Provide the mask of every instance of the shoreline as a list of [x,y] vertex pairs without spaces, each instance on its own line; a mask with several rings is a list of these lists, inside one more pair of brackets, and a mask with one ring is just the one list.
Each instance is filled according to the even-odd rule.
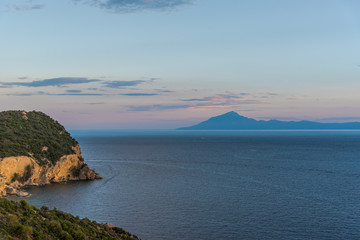
[[84,163],[81,153],[79,145],[74,147],[75,154],[66,155],[62,156],[58,162],[54,165],[39,165],[37,160],[31,157],[25,156],[21,156],[2,158],[0,160],[0,196],[5,197],[9,195],[14,195],[20,197],[27,197],[30,195],[21,188],[28,186],[37,186],[46,185],[54,183],[61,183],[81,181],[89,181],[102,179],[102,177],[88,166],[88,165]]

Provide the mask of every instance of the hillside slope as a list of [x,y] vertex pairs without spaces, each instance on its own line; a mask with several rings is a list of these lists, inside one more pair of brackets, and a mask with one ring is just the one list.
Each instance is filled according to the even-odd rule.
[[34,157],[40,165],[46,164],[49,160],[53,164],[59,160],[61,156],[66,155],[73,154],[76,152],[71,148],[78,145],[77,141],[73,138],[69,134],[62,125],[45,114],[40,112],[10,111],[0,112],[0,158],[15,156],[25,156]]
[[135,240],[139,238],[122,229],[108,224],[99,224],[86,218],[82,219],[75,217],[70,214],[55,209],[51,210],[46,207],[39,209],[30,205],[23,199],[19,203],[0,198],[0,239],[3,240],[13,239],[26,240],[55,240],[59,239],[68,240],[85,240],[89,239],[108,240]]

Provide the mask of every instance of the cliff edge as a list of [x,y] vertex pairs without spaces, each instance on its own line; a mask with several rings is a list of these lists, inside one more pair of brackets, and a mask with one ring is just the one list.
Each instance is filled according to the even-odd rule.
[[43,185],[53,183],[58,183],[72,181],[101,179],[101,176],[87,166],[82,156],[78,142],[68,133],[62,125],[50,117],[43,113],[34,111],[30,112],[20,111],[6,111],[0,113],[0,196],[15,195],[23,197],[30,195],[20,189],[23,187],[33,185]]

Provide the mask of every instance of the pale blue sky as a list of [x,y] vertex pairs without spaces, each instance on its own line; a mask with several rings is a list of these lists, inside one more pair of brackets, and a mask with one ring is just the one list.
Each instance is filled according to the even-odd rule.
[[44,111],[70,128],[173,128],[187,125],[233,110],[242,115],[259,119],[269,119],[333,121],[360,121],[360,80],[360,1],[351,0],[303,0],[299,1],[277,0],[228,0],[224,1],[206,0],[53,0],[3,0],[0,4],[0,103],[0,110],[19,109]]

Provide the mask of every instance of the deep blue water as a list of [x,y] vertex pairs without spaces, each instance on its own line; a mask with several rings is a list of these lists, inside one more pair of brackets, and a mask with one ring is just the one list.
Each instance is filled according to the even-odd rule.
[[38,206],[46,205],[78,215],[102,222],[107,222],[120,226],[145,240],[174,239],[202,239],[206,240],[219,239],[360,239],[360,132],[340,131],[254,131],[184,132],[112,132],[110,136],[100,132],[72,132],[81,145],[83,155],[89,165],[105,178],[99,181],[64,184],[58,184],[31,189],[32,196],[27,200]]

